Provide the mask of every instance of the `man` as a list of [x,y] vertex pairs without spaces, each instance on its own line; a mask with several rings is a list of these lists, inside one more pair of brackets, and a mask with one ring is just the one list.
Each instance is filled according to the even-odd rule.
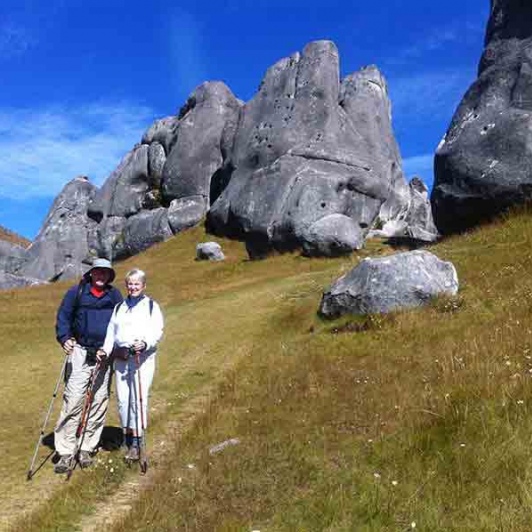
[[[58,310],[56,324],[56,336],[64,351],[69,357],[66,368],[66,379],[61,413],[55,429],[55,446],[59,459],[54,468],[55,473],[66,473],[77,458],[81,468],[91,466],[92,456],[97,448],[103,428],[108,405],[110,381],[110,364],[108,359],[102,359],[101,354],[97,354],[104,342],[108,325],[115,306],[123,301],[121,293],[110,284],[115,278],[115,273],[108,259],[97,258],[79,284],[72,287],[67,291]],[[76,434],[80,425],[84,405],[92,378],[92,403],[87,415],[82,435]],[[78,456],[72,456],[78,451]]]

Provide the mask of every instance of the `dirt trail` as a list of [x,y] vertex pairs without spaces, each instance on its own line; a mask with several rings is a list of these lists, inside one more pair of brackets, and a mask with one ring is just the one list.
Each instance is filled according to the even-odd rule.
[[[139,497],[142,491],[154,481],[157,471],[154,467],[149,467],[146,475],[139,474],[137,466],[133,466],[125,481],[105,500],[96,505],[95,511],[91,515],[83,516],[77,528],[83,532],[97,532],[110,529],[112,525],[120,521],[131,509],[135,500]],[[178,418],[166,424],[164,433],[160,434],[153,442],[148,454],[150,462],[164,463],[164,455],[171,450],[183,434],[191,427],[199,412],[203,411],[209,399],[208,392],[205,392],[188,403],[182,410]],[[166,445],[167,441],[172,443]]]

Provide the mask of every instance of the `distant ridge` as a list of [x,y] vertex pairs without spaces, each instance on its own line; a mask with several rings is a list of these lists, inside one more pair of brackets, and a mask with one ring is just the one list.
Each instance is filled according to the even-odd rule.
[[31,241],[4,227],[0,225],[0,240],[9,242],[10,243],[19,245],[23,247],[28,247],[31,243]]

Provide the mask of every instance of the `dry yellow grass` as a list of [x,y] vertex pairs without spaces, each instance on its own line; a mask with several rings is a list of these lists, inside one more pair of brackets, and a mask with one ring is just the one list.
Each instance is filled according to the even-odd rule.
[[[149,272],[149,290],[165,307],[167,327],[153,394],[156,408],[149,436],[152,448],[164,440],[165,428],[202,394],[205,399],[191,410],[193,422],[158,458],[140,495],[131,500],[131,511],[116,521],[113,530],[321,530],[394,531],[415,528],[434,531],[464,530],[529,531],[532,422],[528,413],[532,403],[531,305],[532,301],[531,218],[525,213],[438,244],[432,251],[456,265],[461,285],[460,297],[440,299],[428,308],[388,316],[321,322],[315,314],[322,290],[331,280],[357,263],[358,257],[332,260],[309,260],[290,254],[260,262],[247,262],[241,243],[223,242],[229,261],[216,264],[194,263],[194,244],[204,237],[198,228],[119,266],[120,276],[135,263]],[[60,355],[53,341],[53,315],[64,285],[1,294],[2,330],[9,346],[8,365],[15,376],[5,389],[0,408],[8,420],[1,444],[11,437],[10,450],[19,460],[30,456],[30,431],[37,436],[36,415],[45,406],[41,387],[51,388]],[[110,473],[103,470],[77,477],[70,487],[59,486],[47,469],[30,489],[51,492],[50,499],[17,524],[19,530],[74,529],[81,511],[88,513],[97,501],[105,498]],[[7,500],[13,502],[15,493],[28,497],[18,477],[24,476],[26,463],[9,462],[2,473],[8,479]],[[233,437],[241,442],[212,455],[209,448]],[[374,242],[365,255],[391,251]],[[120,470],[115,476],[116,484],[133,473]],[[22,324],[19,315],[27,314],[34,327]]]

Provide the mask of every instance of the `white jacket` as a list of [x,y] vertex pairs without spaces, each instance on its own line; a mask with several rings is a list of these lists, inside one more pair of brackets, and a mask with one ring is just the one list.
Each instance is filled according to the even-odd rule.
[[146,342],[146,353],[155,352],[156,345],[162,336],[164,323],[161,310],[157,302],[153,301],[153,309],[150,314],[150,298],[145,296],[142,300],[130,309],[125,301],[115,308],[111,317],[107,330],[103,348],[106,353],[110,354],[114,347],[130,347],[137,339]]

